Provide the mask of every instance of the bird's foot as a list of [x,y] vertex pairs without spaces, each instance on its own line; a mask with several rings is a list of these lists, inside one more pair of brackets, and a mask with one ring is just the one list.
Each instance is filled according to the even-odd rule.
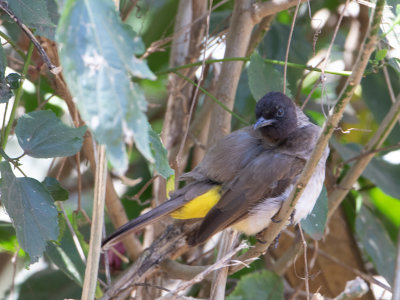
[[274,215],[271,219],[272,222],[276,223],[280,223],[282,220],[275,219],[275,218],[277,215],[278,214]]
[[262,234],[262,232],[258,232],[260,233],[257,233],[255,237],[256,237],[257,242],[261,243],[262,244],[266,244],[267,242],[263,239]]

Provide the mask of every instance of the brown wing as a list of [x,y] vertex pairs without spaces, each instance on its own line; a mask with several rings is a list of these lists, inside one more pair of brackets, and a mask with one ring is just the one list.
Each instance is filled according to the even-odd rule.
[[305,164],[305,160],[297,157],[279,153],[275,150],[269,150],[262,153],[247,164],[245,168],[238,173],[234,180],[222,186],[226,191],[216,206],[211,209],[204,219],[198,231],[195,236],[191,241],[192,244],[198,244],[205,241],[214,234],[226,228],[239,221],[247,215],[250,209],[263,200],[276,197],[280,195],[292,184],[296,181]]
[[207,152],[203,160],[191,171],[181,176],[180,180],[197,180],[195,181],[209,180],[220,183],[232,181],[239,171],[245,167],[251,160],[259,155],[263,151],[265,151],[265,146],[262,145],[261,137],[259,133],[250,127],[247,127],[240,130],[235,131],[221,139],[213,146]]

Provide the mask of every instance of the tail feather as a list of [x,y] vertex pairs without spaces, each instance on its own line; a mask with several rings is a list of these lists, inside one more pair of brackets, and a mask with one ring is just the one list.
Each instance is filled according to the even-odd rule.
[[185,198],[182,196],[169,201],[167,201],[160,205],[154,208],[148,212],[132,220],[120,227],[102,242],[102,249],[106,250],[110,248],[125,236],[129,234],[133,233],[142,229],[146,226],[158,220],[174,211],[185,203]]

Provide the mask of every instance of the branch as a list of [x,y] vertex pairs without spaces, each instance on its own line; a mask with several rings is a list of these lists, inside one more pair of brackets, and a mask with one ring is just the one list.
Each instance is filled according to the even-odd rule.
[[[206,276],[208,274],[216,270],[223,268],[228,264],[231,257],[239,251],[248,247],[246,243],[241,243],[241,244],[232,250],[230,251],[220,259],[214,264],[210,266],[206,269],[194,277],[192,280],[184,282],[178,285],[176,289],[159,298],[159,300],[174,299],[175,299],[176,296],[178,292],[182,291],[199,282],[203,280]],[[225,284],[223,287],[225,288]],[[214,299],[216,298],[212,298],[210,299]]]
[[176,225],[169,226],[159,238],[153,242],[151,246],[143,251],[139,258],[117,279],[113,283],[111,287],[103,294],[102,300],[111,299],[118,297],[122,298],[127,296],[132,288],[134,287],[136,282],[143,282],[147,276],[158,269],[159,263],[168,257],[180,254],[183,250],[187,249],[186,236],[199,224],[194,224],[190,226],[174,226]]
[[103,145],[98,147],[98,162],[95,177],[93,209],[92,224],[91,224],[89,248],[82,293],[81,299],[86,300],[90,300],[95,298],[95,294],[97,282],[97,277],[100,257],[100,253],[102,237],[102,233],[104,218],[104,211],[105,201],[107,170],[107,162],[105,154],[105,146]]
[[[366,67],[370,56],[375,48],[379,26],[381,20],[383,7],[385,0],[378,0],[375,11],[371,15],[371,20],[367,36],[363,44],[364,44],[354,67],[352,74],[349,78],[336,104],[331,111],[330,116],[325,123],[315,148],[296,184],[290,195],[283,205],[277,217],[278,220],[284,220],[279,223],[273,223],[262,233],[262,239],[266,244],[257,243],[256,246],[243,255],[238,258],[243,261],[250,258],[257,257],[263,254],[278,234],[285,226],[294,208],[323,153],[328,144],[330,138],[342,117],[345,107],[350,100],[361,80],[361,78]],[[241,266],[231,267],[231,273],[243,268]]]
[[[226,49],[224,58],[239,57],[244,57],[246,53],[249,44],[251,33],[255,24],[253,23],[251,13],[251,0],[234,1],[234,7],[228,34],[226,44]],[[243,61],[225,61],[222,65],[216,93],[216,98],[220,100],[228,109],[232,110],[236,93],[237,87],[242,69]],[[211,114],[210,130],[207,144],[212,145],[224,136],[230,133],[231,115],[226,113],[219,107],[215,107]]]
[[[255,24],[259,23],[262,19],[268,16],[276,14],[284,10],[286,10],[294,6],[298,3],[298,0],[271,0],[273,1],[263,2],[257,2],[252,5],[251,15],[254,23]],[[300,0],[302,4],[308,0]]]

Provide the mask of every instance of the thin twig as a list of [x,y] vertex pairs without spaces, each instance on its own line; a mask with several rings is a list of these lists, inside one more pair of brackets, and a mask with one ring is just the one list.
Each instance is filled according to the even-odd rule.
[[[202,65],[203,61],[199,61],[192,63],[178,66],[169,68],[155,73],[157,75],[162,75],[175,72],[184,69],[186,69]],[[219,59],[209,59],[205,61],[206,64],[210,64],[222,62],[237,61],[241,61],[245,62],[250,61],[250,57],[245,56],[243,57],[230,57]],[[306,70],[311,71],[322,72],[322,69],[315,67],[307,65],[287,62],[287,66],[293,68]],[[352,71],[344,71],[324,70],[325,74],[329,74],[341,76],[345,76],[347,77],[351,75]],[[282,66],[286,65],[284,61],[269,59],[264,59],[263,62],[269,64],[273,64]]]
[[392,150],[396,150],[396,149],[400,148],[400,142],[397,144],[370,150],[366,152],[360,153],[360,154],[349,159],[340,163],[338,166],[338,168],[343,168],[344,165],[348,164],[353,161],[357,160],[368,155],[373,154],[380,152]]
[[11,259],[11,262],[13,266],[12,280],[10,290],[10,299],[12,300],[14,299],[15,285],[15,281],[17,270],[17,262],[18,254],[20,250],[20,249],[19,245],[16,250]]
[[287,70],[287,66],[290,48],[295,23],[299,9],[300,3],[301,5],[301,0],[298,0],[294,14],[292,21],[286,49],[285,57],[285,61],[283,79],[283,93],[286,94],[286,88]]
[[300,222],[298,225],[301,238],[303,247],[304,266],[304,281],[306,290],[307,300],[311,299],[310,298],[309,281],[309,279],[308,262],[307,255],[307,243],[304,237],[303,231]]
[[13,21],[17,23],[17,24],[21,29],[28,37],[37,49],[43,60],[53,74],[59,74],[61,71],[61,67],[57,67],[53,64],[51,62],[47,54],[36,38],[27,26],[21,22],[17,16],[9,9],[7,2],[1,1],[0,2],[0,9],[1,9],[8,14]]
[[86,258],[81,244],[80,243],[79,239],[70,221],[66,212],[62,201],[60,201],[59,200],[58,205],[63,214],[64,219],[68,228],[69,229],[72,236],[73,242],[81,259],[84,264],[86,263]]
[[[182,156],[187,137],[189,132],[191,121],[193,114],[195,105],[197,102],[196,100],[198,96],[200,85],[201,84],[197,85],[196,86],[193,97],[191,98],[193,99],[190,108],[187,121],[186,128],[184,132],[184,136],[181,141],[180,147],[178,153],[176,157],[176,161],[180,164]],[[210,18],[212,6],[212,0],[209,0],[209,8],[208,13],[206,19],[206,28],[205,41],[205,45],[207,45],[209,37],[209,32]],[[206,51],[205,47],[203,50],[203,57],[202,62],[201,73],[199,78],[198,80],[200,84],[203,81],[205,69]]]
[[400,299],[400,227],[398,231],[397,244],[397,255],[395,269],[395,276],[393,284],[393,292],[392,299]]

